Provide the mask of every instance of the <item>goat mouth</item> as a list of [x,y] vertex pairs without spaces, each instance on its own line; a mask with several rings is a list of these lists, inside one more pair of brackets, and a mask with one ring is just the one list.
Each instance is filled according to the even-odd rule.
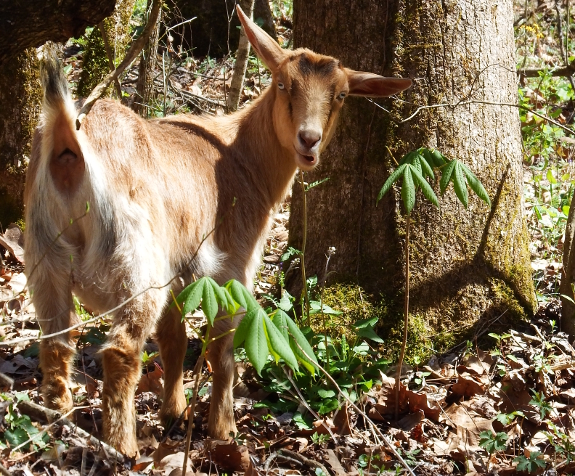
[[298,165],[299,167],[306,170],[309,170],[317,165],[318,161],[318,156],[310,154],[303,154],[296,150],[295,149]]

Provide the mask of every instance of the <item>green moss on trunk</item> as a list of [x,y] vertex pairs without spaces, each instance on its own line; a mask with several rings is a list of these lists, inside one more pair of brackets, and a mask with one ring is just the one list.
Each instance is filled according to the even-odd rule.
[[23,216],[23,194],[25,179],[25,171],[30,156],[32,136],[38,120],[42,94],[38,74],[38,61],[35,48],[30,48],[14,59],[0,71],[0,225],[4,228],[12,222],[15,222]]

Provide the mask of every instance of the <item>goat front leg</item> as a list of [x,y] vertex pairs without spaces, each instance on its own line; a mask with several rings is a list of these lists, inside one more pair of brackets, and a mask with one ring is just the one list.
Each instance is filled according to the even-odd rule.
[[105,441],[124,454],[130,457],[137,457],[139,453],[136,436],[135,390],[141,376],[141,354],[144,344],[160,314],[165,297],[159,291],[151,290],[128,304],[115,317],[114,324],[102,353],[104,376],[102,404],[103,416],[103,432]]
[[164,369],[164,385],[163,400],[160,412],[160,418],[166,430],[178,419],[187,406],[183,386],[183,365],[188,343],[185,324],[182,320],[181,312],[174,308],[166,311],[157,326],[156,336]]
[[239,324],[239,318],[235,317],[233,321],[229,319],[217,320],[210,334],[210,338],[217,338],[208,347],[207,358],[213,369],[213,382],[208,425],[208,433],[211,437],[224,440],[229,438],[231,433],[237,433],[233,408],[233,391],[234,369],[233,333],[226,333]]

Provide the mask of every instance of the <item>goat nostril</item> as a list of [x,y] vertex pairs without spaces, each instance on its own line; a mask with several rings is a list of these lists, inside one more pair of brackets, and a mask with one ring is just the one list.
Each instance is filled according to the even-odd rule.
[[303,130],[298,133],[298,138],[301,144],[309,149],[311,149],[315,146],[320,142],[322,137],[320,132],[307,130]]

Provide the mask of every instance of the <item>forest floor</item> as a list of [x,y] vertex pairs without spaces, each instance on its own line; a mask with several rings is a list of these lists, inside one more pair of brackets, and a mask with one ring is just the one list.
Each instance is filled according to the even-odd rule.
[[[387,362],[377,368],[368,361],[377,354],[377,347],[365,342],[338,344],[339,367],[350,375],[338,381],[357,406],[350,406],[326,379],[308,380],[300,390],[291,374],[281,375],[281,368],[270,369],[262,380],[240,354],[234,404],[238,433],[231,441],[216,441],[205,438],[211,386],[208,368],[204,368],[186,474],[307,475],[363,475],[374,474],[460,475],[575,474],[575,351],[565,334],[557,330],[561,312],[557,289],[560,272],[564,221],[553,209],[566,216],[561,194],[572,193],[573,184],[570,145],[557,138],[555,152],[563,165],[549,175],[542,165],[551,159],[541,154],[525,161],[525,191],[526,213],[532,237],[532,265],[541,305],[536,315],[520,327],[492,337],[493,345],[482,350],[472,341],[445,355],[435,355],[418,367],[404,366],[398,400],[395,391],[395,368]],[[78,358],[71,388],[76,405],[75,412],[51,424],[40,395],[41,372],[38,367],[38,343],[40,332],[25,284],[21,230],[15,225],[0,235],[0,443],[0,474],[95,475],[176,475],[184,462],[185,422],[176,422],[171,429],[163,428],[157,418],[161,399],[163,371],[155,343],[149,340],[142,358],[144,370],[136,395],[137,429],[141,458],[128,461],[100,442],[102,373],[99,352],[110,324],[106,318],[88,324],[76,334]],[[231,76],[231,59],[200,61],[190,58],[166,56],[168,75],[160,71],[155,83],[160,91],[170,91],[150,105],[151,115],[188,111],[221,114],[225,111],[225,86]],[[256,284],[256,294],[262,297],[274,292],[280,279],[282,257],[287,247],[289,198],[275,216]],[[205,321],[199,313],[189,318],[189,350],[185,365],[185,389],[189,397],[192,387],[192,370],[201,346],[197,333]],[[269,81],[269,76],[256,60],[251,60],[241,102],[245,103],[257,96]],[[79,79],[82,51],[71,43],[66,50],[67,75],[72,84]],[[121,83],[126,96],[133,98],[137,69],[133,67]],[[551,21],[554,9],[542,2],[536,17],[540,24]],[[278,29],[282,42],[289,42],[289,19],[278,19]],[[572,104],[563,108],[565,123],[572,123]],[[557,52],[558,46],[547,38],[543,42],[547,52]],[[92,316],[77,302],[77,313],[86,320]]]

